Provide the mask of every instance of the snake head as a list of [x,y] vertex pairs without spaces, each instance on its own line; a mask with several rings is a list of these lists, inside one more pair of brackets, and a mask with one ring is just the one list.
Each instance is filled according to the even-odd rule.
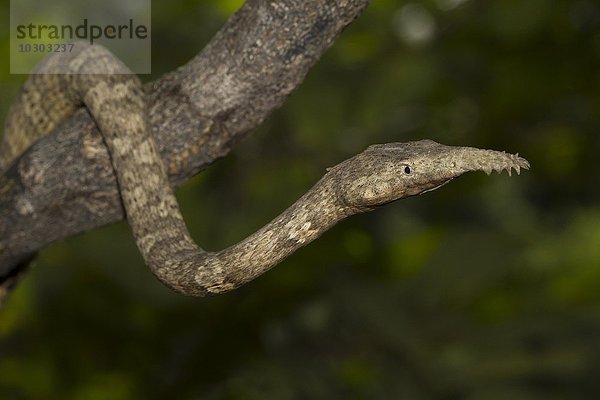
[[486,150],[469,147],[446,146],[431,140],[422,140],[413,142],[379,144],[370,146],[363,152],[333,167],[330,172],[335,175],[337,197],[344,205],[359,209],[370,209],[403,198],[434,190],[466,172],[473,171],[483,171],[489,175],[493,170],[501,173],[505,169],[510,176],[513,169],[519,174],[521,169],[529,169],[530,165],[528,161],[519,156],[500,151]]

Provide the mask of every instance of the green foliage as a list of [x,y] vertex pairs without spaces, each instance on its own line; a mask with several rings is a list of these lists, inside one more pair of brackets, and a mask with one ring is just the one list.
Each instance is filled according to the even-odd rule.
[[[436,192],[412,198],[344,222],[264,276],[233,293],[209,299],[182,298],[160,285],[145,267],[123,222],[48,247],[0,315],[0,399],[263,399],[267,398],[552,399],[596,398],[600,360],[600,166],[596,159],[600,151],[600,79],[600,6],[590,0],[481,1],[437,0],[414,2],[377,0],[339,39],[288,101],[230,155],[188,183],[178,195],[193,236],[208,250],[219,249],[243,238],[279,213],[321,176],[325,169],[372,143],[430,138],[441,142],[518,151],[530,160],[533,168],[519,177],[473,175],[463,177]],[[153,77],[183,64],[202,47],[241,1],[175,1],[153,3]],[[24,77],[8,75],[7,62],[0,64],[0,111],[4,114]],[[1,30],[0,51],[8,53],[7,31]],[[7,5],[1,6],[0,15],[7,20]]]

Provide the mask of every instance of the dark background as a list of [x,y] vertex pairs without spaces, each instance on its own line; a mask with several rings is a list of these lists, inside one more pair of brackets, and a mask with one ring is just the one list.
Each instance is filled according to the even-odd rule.
[[[97,230],[48,247],[0,314],[0,399],[290,399],[294,398],[517,399],[593,399],[600,392],[600,163],[600,3],[590,0],[445,0],[410,2],[375,0],[362,17],[347,29],[289,100],[227,158],[220,160],[177,192],[186,220],[197,242],[210,251],[235,243],[274,217],[317,181],[327,168],[374,143],[430,138],[443,143],[515,151],[529,159],[533,168],[520,176],[469,174],[432,193],[408,199],[345,221],[271,271],[237,291],[219,297],[196,299],[178,296],[159,284],[142,262],[125,222]],[[204,46],[240,1],[155,1],[152,8],[153,72],[148,81],[186,62]],[[0,64],[0,108],[2,119],[24,77],[9,75],[7,59]],[[0,40],[2,54],[8,55],[8,30],[4,26]],[[8,22],[8,2],[0,6],[0,17]]]

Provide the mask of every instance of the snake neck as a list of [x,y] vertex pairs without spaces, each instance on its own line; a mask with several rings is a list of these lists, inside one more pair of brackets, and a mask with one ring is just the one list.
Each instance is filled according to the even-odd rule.
[[[217,252],[194,251],[190,249],[186,262],[179,262],[171,268],[167,266],[162,268],[162,273],[156,274],[164,281],[170,281],[173,288],[186,294],[199,295],[222,293],[236,288],[268,270],[300,248],[315,240],[330,227],[353,213],[338,201],[333,181],[329,175],[325,175],[306,193],[277,217],[254,233],[236,244]],[[190,294],[190,287],[195,287],[197,292]],[[176,285],[172,284],[174,280],[178,281]]]

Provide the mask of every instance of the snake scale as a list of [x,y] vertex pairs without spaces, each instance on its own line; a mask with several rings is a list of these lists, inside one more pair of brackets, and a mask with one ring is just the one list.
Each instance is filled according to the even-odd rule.
[[186,295],[201,296],[229,291],[255,278],[301,247],[312,241],[337,222],[354,214],[365,212],[399,199],[433,190],[468,171],[496,171],[529,168],[529,164],[524,158],[503,152],[465,147],[446,146],[430,140],[375,145],[333,167],[305,194],[275,219],[239,243],[218,252],[208,252],[200,248],[189,235],[148,124],[147,109],[139,78],[111,53],[101,46],[76,43],[71,53],[52,54],[44,59],[27,80],[7,116],[4,136],[0,146],[0,171],[6,171],[33,142],[50,133],[63,121],[80,108],[86,108],[97,124],[111,157],[127,219],[138,247],[145,261],[157,278],[171,288]]

